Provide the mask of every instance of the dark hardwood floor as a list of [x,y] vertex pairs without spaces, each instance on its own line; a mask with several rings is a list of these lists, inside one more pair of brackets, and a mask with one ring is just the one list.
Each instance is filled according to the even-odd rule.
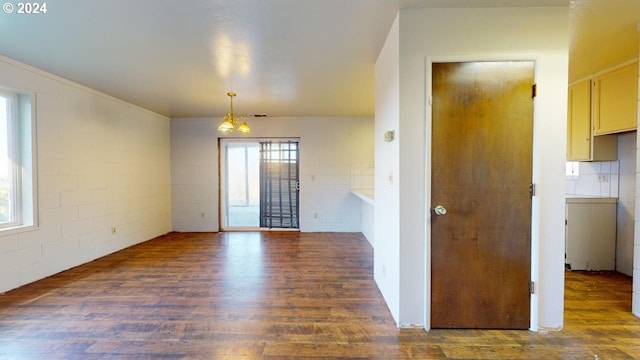
[[614,273],[566,273],[565,329],[560,332],[453,330],[398,330],[372,278],[372,249],[361,234],[327,233],[266,232],[262,233],[174,233],[147,242],[6,293],[0,296],[0,359],[279,359],[326,358],[427,359],[595,359],[640,359],[640,320],[631,315],[631,278]]

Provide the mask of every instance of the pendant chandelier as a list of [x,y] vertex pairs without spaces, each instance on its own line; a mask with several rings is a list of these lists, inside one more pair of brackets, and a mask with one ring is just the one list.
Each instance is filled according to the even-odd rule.
[[228,133],[233,132],[235,128],[238,132],[245,133],[249,133],[250,129],[244,118],[245,117],[235,117],[233,110],[233,98],[237,94],[233,92],[228,92],[227,94],[230,98],[230,112],[226,113],[223,119],[218,128],[218,130],[224,133]]

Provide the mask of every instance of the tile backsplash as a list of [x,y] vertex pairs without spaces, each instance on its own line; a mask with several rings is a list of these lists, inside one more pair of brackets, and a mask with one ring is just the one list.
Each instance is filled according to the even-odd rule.
[[366,164],[366,165],[359,164],[351,165],[351,181],[350,183],[351,189],[374,189],[374,169],[373,165]]
[[568,195],[584,195],[593,196],[618,197],[619,191],[619,161],[604,161],[600,162],[579,162],[579,176],[568,176],[565,183],[565,193]]

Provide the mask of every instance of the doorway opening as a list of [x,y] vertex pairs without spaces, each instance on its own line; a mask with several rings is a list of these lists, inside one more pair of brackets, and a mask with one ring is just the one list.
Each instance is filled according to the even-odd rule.
[[[588,278],[609,275],[605,279],[612,278],[612,287],[606,291],[615,288],[617,276],[628,277],[628,281],[633,282],[634,258],[634,241],[636,205],[636,181],[637,131],[608,135],[614,138],[613,148],[615,157],[607,160],[593,161],[580,161],[575,163],[579,170],[572,173],[567,171],[565,190],[566,201],[565,250],[565,265],[567,269],[565,279],[565,289],[572,287],[571,280],[576,278],[576,273]],[[627,294],[629,303],[633,303],[634,292],[630,289]],[[581,287],[586,298],[594,289]],[[603,300],[603,309],[611,309],[613,305]],[[619,304],[627,312],[633,312],[633,307]]]
[[222,230],[260,230],[282,229],[299,230],[299,139],[220,139],[220,222]]

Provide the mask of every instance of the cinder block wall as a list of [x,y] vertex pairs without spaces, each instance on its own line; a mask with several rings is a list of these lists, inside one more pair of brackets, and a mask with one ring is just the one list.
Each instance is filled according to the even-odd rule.
[[92,260],[171,231],[170,127],[169,119],[58,77],[4,57],[0,57],[0,86],[37,94],[37,129],[39,204],[39,226],[37,230],[3,235],[0,231],[0,292],[9,290]]
[[[373,135],[374,123],[372,117],[270,117],[248,119],[251,130],[250,138],[300,138],[300,230],[306,232],[361,232],[361,201],[350,193],[352,182],[352,167],[373,167]],[[217,128],[221,118],[185,118],[171,120],[171,152],[173,211],[173,228],[177,231],[219,231],[219,210],[218,139],[220,135]],[[233,133],[229,137],[244,137]]]

